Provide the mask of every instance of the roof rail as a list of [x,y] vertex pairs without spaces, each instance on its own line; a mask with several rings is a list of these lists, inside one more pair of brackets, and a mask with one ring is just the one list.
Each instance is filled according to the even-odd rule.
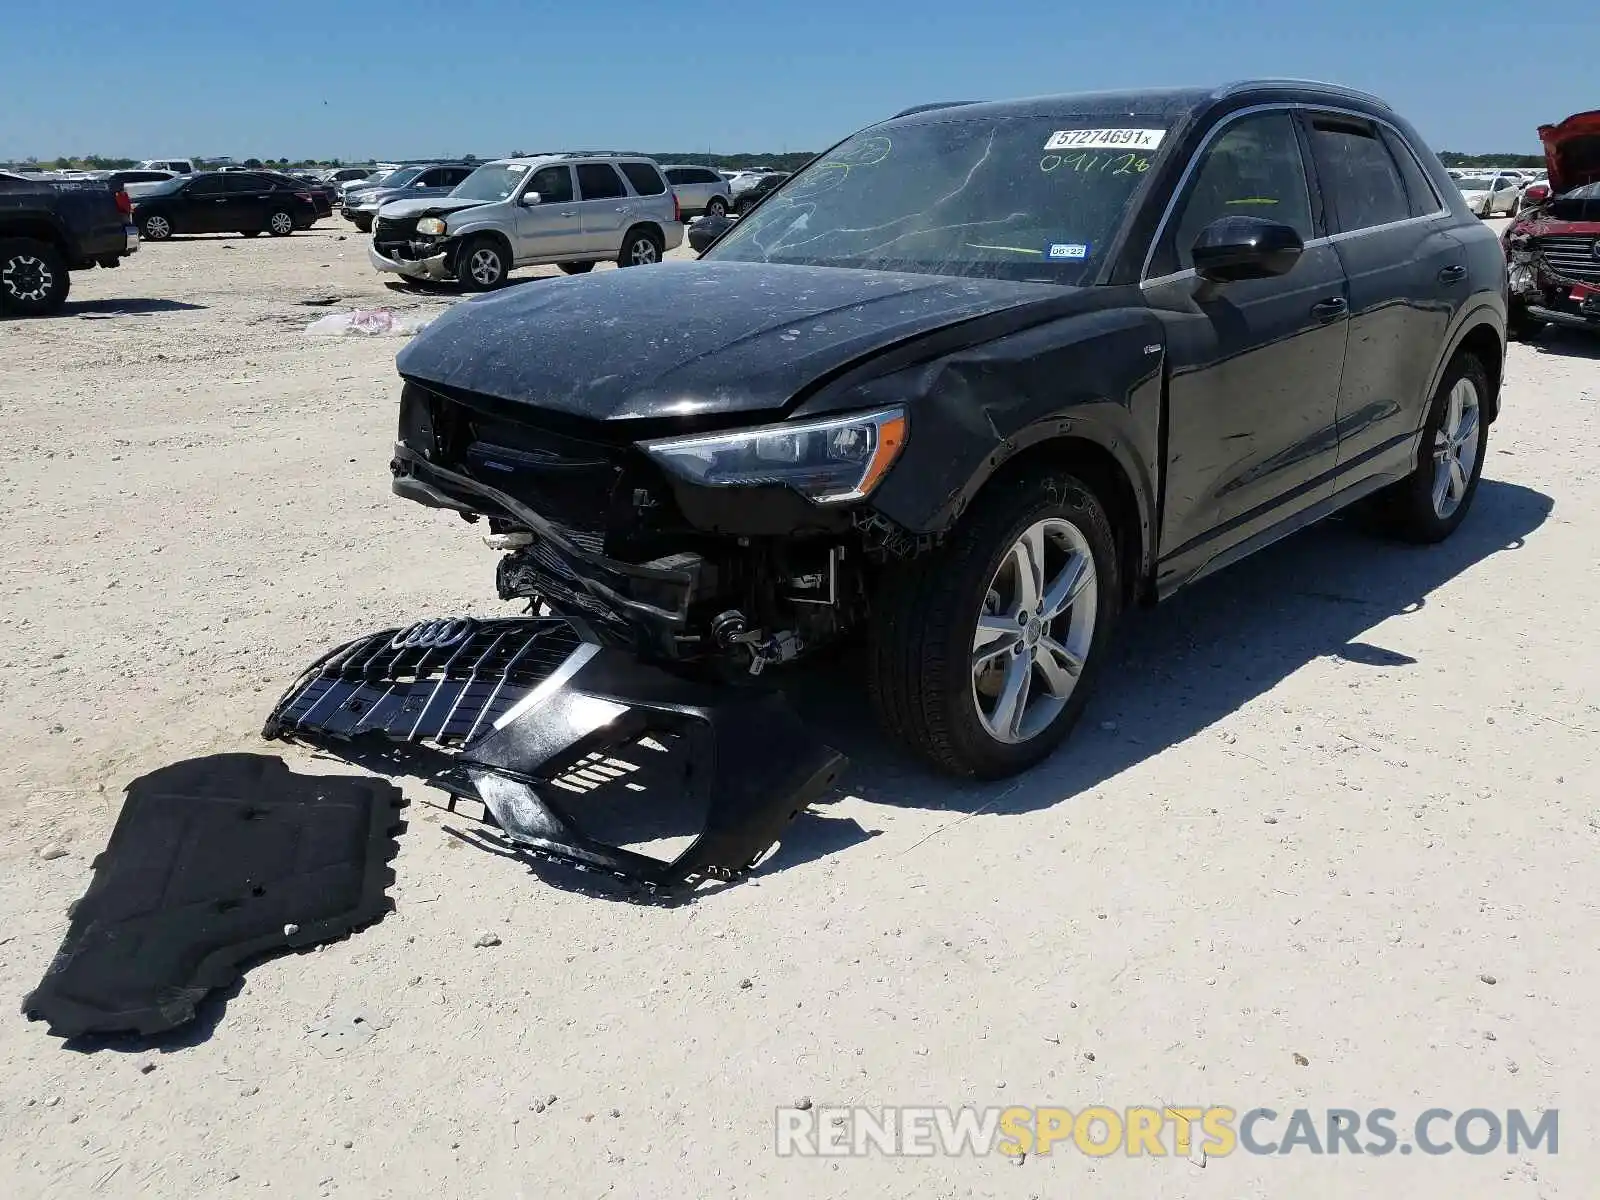
[[1230,82],[1218,88],[1214,94],[1218,99],[1246,91],[1260,89],[1277,89],[1310,88],[1347,98],[1360,100],[1392,112],[1391,106],[1382,98],[1373,94],[1345,86],[1318,80],[1294,78],[1263,78]]
[[973,100],[954,100],[952,101],[932,102],[910,107],[894,114],[890,119],[897,119],[907,116],[947,108],[968,105],[982,102]]

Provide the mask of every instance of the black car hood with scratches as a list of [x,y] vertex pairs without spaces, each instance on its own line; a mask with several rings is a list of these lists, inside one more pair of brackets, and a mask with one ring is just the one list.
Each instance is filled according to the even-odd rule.
[[808,385],[881,350],[956,323],[1008,310],[1055,309],[1072,289],[1049,284],[838,268],[735,262],[672,262],[557,280],[538,280],[456,306],[431,324],[398,355],[401,376],[582,418],[617,421],[777,412]]

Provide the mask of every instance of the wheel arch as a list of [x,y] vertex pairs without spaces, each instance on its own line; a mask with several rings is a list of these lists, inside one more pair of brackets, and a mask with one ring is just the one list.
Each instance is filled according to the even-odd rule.
[[647,231],[652,234],[658,243],[664,250],[666,239],[664,230],[658,222],[648,219],[633,221],[626,229],[618,247],[619,251],[626,246],[630,237],[641,231]]
[[516,265],[515,250],[508,236],[497,227],[490,224],[466,230],[455,237],[455,254],[459,255],[463,249],[476,239],[485,238],[493,241],[505,256],[507,274]]
[[1488,400],[1487,420],[1492,424],[1499,414],[1500,394],[1503,378],[1505,339],[1487,320],[1472,325],[1458,341],[1447,358],[1444,369],[1462,352],[1473,353],[1483,365],[1489,377],[1491,394]]
[[1066,431],[1043,428],[1014,440],[1015,450],[994,465],[993,469],[971,493],[966,506],[995,486],[1050,468],[1065,469],[1084,481],[1104,507],[1116,538],[1125,604],[1145,599],[1153,572],[1153,497],[1135,483],[1135,474],[1112,440],[1103,440],[1069,422]]

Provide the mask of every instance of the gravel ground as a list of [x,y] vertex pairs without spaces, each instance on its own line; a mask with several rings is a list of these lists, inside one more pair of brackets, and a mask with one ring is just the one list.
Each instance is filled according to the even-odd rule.
[[[800,820],[776,858],[748,882],[674,909],[622,903],[450,836],[467,823],[415,799],[397,862],[397,913],[346,941],[255,967],[239,993],[178,1042],[76,1053],[15,1015],[0,1026],[0,1191],[9,1196],[598,1195],[1036,1197],[1106,1192],[1121,1197],[1592,1197],[1600,1094],[1597,734],[1595,409],[1600,401],[1600,341],[1557,335],[1510,350],[1504,403],[1473,514],[1450,543],[1424,550],[1374,542],[1335,522],[1305,533],[1129,622],[1121,656],[1067,752],[1008,785],[952,786],[879,747],[853,680],[834,688],[820,719],[857,762],[834,801]],[[391,498],[386,471],[395,418],[394,337],[307,338],[304,325],[352,306],[432,311],[448,299],[390,291],[367,266],[360,239],[338,221],[291,240],[204,238],[147,246],[121,269],[80,274],[64,317],[0,325],[0,477],[10,502],[0,553],[0,993],[19,1001],[48,963],[130,778],[167,762],[225,749],[257,750],[260,719],[298,669],[332,643],[417,616],[494,612],[492,556],[458,519]],[[773,1156],[773,1111],[806,1096],[820,1105],[1203,1105],[1327,1109],[1560,1109],[1560,1154],[1094,1159],[1065,1148],[1047,1157],[808,1160]],[[332,1057],[316,1028],[357,1013],[376,1036]],[[333,769],[291,749],[296,768]]]

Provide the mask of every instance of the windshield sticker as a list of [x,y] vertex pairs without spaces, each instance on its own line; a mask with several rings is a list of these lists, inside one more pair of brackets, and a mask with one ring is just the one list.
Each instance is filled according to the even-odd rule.
[[528,165],[524,164],[507,164],[503,169],[512,174],[521,174],[529,169]]
[[1046,252],[1046,259],[1060,261],[1081,261],[1086,259],[1090,248],[1088,244],[1082,243],[1050,243]]
[[1090,129],[1056,131],[1048,139],[1044,148],[1048,151],[1071,150],[1131,150],[1154,151],[1161,145],[1165,131],[1160,129]]

